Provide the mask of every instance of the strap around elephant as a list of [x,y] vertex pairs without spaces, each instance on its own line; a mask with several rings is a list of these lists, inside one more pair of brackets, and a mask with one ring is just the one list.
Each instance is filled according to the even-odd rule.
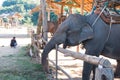
[[103,9],[102,10],[93,23],[92,26],[93,27],[101,15],[107,6],[105,5]]

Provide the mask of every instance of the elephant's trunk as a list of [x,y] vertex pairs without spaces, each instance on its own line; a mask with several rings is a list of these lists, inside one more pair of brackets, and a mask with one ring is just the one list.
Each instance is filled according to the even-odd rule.
[[49,41],[47,45],[45,47],[42,54],[42,60],[41,60],[43,68],[45,72],[49,73],[48,64],[49,66],[48,62],[47,57],[48,59],[48,54],[51,50],[55,48],[56,42],[52,40],[50,41]]

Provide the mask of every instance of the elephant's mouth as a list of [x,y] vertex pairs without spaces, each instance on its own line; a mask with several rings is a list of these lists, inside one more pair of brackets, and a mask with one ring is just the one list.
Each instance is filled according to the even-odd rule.
[[75,46],[80,44],[81,43],[75,40],[66,39],[63,45],[63,48],[66,48],[68,46]]

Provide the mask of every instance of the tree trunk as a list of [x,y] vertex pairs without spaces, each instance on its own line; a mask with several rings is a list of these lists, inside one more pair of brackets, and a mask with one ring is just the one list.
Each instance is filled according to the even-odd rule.
[[41,0],[42,9],[42,13],[43,25],[42,23],[43,27],[42,25],[43,29],[43,37],[47,42],[48,38],[47,40],[48,36],[47,34],[48,30],[47,21],[46,8],[46,0]]

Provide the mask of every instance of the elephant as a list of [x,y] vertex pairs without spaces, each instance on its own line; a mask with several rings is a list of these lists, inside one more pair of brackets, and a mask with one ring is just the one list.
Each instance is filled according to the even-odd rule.
[[[93,13],[93,14],[85,15],[77,14],[73,14],[69,15],[65,21],[61,24],[59,26],[59,28],[58,28],[53,36],[47,44],[44,49],[41,55],[42,57],[41,61],[44,69],[46,72],[50,72],[48,70],[48,60],[47,62],[48,53],[53,49],[54,49],[56,44],[58,45],[63,44],[63,48],[66,48],[66,46],[74,46],[78,45],[82,43],[84,48],[86,49],[86,50],[85,54],[99,57],[101,55],[114,59],[117,61],[117,65],[116,70],[114,75],[118,77],[120,76],[120,48],[120,24],[112,24],[110,28],[110,25],[106,23],[99,17],[95,23],[96,18],[100,15]],[[90,80],[90,76],[92,70],[94,74],[95,74],[95,68],[96,66],[92,64],[85,62],[83,63],[82,80]],[[94,76],[93,74],[93,80],[94,80],[95,75]],[[94,26],[93,24],[94,22]]]

